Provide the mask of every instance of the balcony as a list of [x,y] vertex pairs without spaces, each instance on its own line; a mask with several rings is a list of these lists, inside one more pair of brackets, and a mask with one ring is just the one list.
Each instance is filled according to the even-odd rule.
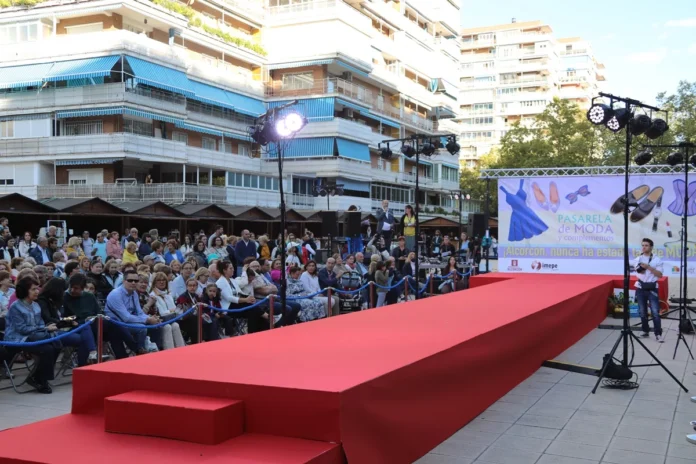
[[488,39],[478,39],[466,41],[462,41],[462,49],[471,49],[485,47],[493,47],[496,43],[495,38]]
[[402,109],[391,105],[378,97],[371,90],[364,87],[339,78],[328,78],[313,82],[313,86],[302,88],[297,88],[293,85],[285,86],[279,81],[266,83],[266,96],[281,98],[305,98],[313,96],[339,96],[357,101],[366,105],[376,112],[399,120],[407,124],[429,131],[433,131],[433,122],[406,108]]
[[206,80],[213,80],[222,86],[259,96],[263,93],[263,82],[253,80],[250,71],[215,60],[179,46],[172,46],[126,30],[114,30],[91,33],[71,35],[60,35],[38,42],[26,42],[0,47],[0,62],[7,64],[17,61],[65,59],[74,59],[111,54],[127,53],[164,63],[168,66],[188,70],[188,75]]
[[574,55],[587,54],[589,53],[588,49],[573,49],[571,50],[562,50],[560,53],[561,56],[569,56]]
[[127,133],[112,133],[96,135],[5,139],[0,140],[0,158],[27,158],[31,160],[41,160],[52,161],[58,159],[71,159],[77,157],[86,159],[105,158],[129,158],[156,163],[165,163],[186,164],[236,170],[260,171],[261,163],[259,159],[240,155],[188,146],[182,143],[170,140]]
[[501,79],[498,86],[507,86],[511,85],[526,86],[538,86],[547,87],[550,83],[550,79],[544,76],[539,75],[537,76],[524,77],[515,79]]

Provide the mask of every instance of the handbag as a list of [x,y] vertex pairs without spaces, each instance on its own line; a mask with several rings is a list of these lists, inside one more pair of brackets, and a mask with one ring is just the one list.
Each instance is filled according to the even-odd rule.
[[640,282],[641,286],[640,289],[646,291],[656,291],[657,289],[657,282],[649,282],[651,283],[645,282]]

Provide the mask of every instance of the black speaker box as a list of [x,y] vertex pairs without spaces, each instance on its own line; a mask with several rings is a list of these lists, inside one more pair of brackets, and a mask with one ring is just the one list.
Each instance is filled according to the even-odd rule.
[[350,212],[346,212],[346,236],[352,238],[360,237],[361,231],[361,213],[358,211],[354,211]]
[[468,219],[467,230],[467,235],[471,238],[477,237],[480,239],[484,238],[486,232],[485,215],[481,213],[469,213]]
[[322,219],[322,232],[324,236],[336,237],[338,233],[337,215],[336,211],[321,211],[320,215]]

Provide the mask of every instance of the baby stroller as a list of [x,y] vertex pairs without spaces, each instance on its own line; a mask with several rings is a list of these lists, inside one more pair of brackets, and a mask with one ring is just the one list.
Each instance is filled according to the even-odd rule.
[[361,274],[357,271],[348,271],[343,273],[338,280],[339,289],[338,293],[340,313],[349,313],[361,310],[363,299],[361,293],[363,292],[344,293],[340,290],[353,291],[361,287],[362,283]]

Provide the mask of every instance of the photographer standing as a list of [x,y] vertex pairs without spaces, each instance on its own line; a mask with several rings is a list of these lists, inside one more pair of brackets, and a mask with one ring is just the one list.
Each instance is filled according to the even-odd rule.
[[659,312],[658,279],[662,277],[663,273],[663,262],[659,257],[652,254],[654,244],[652,240],[645,237],[642,241],[642,254],[634,260],[634,268],[637,275],[638,282],[636,284],[636,299],[639,309],[642,325],[642,337],[649,337],[649,326],[647,312],[647,308],[648,302],[653,318],[654,330],[657,342],[662,343],[665,341],[662,335],[661,322]]

